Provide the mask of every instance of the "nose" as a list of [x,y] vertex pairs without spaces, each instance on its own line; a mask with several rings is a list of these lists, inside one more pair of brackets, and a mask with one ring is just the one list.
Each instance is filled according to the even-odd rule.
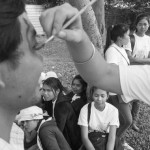
[[49,93],[46,91],[47,90],[43,91],[43,95],[47,95]]
[[100,102],[102,99],[102,97],[100,96],[98,98]]

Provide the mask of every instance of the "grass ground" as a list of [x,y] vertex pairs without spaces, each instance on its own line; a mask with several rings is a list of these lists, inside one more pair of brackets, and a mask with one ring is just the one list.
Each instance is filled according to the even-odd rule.
[[[73,63],[67,50],[67,48],[64,42],[57,39],[54,40],[54,41],[46,45],[45,48],[40,51],[40,52],[44,57],[44,62],[43,71],[46,72],[52,70],[56,72],[63,83],[63,85],[69,87],[70,89],[70,84],[73,78],[73,76],[77,74],[78,73]],[[134,149],[135,150],[150,150],[150,106],[141,102],[140,106],[141,105],[138,119],[137,124],[140,127],[141,131],[142,132],[138,133],[134,131],[130,128],[127,131],[124,136],[125,138],[128,142]],[[45,39],[42,37],[40,37],[41,42],[43,40]]]

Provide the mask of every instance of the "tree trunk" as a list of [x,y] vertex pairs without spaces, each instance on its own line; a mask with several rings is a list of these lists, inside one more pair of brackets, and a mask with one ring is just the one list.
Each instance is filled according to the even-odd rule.
[[[93,10],[92,7],[89,7],[82,15],[82,17],[83,27],[93,44],[97,47],[100,52],[103,53],[102,37],[101,36],[99,30],[97,26],[97,23],[95,15]],[[69,3],[73,6],[75,6],[79,10],[81,9],[91,1],[87,0],[69,0]]]
[[98,26],[99,31],[102,37],[102,40],[104,46],[105,44],[106,37],[105,22],[105,15],[104,4],[104,0],[97,0],[93,6],[92,5],[95,14]]

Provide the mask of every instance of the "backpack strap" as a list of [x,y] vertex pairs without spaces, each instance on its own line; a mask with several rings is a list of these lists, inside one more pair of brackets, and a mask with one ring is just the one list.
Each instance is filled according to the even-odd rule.
[[128,36],[130,36],[131,47],[132,51],[133,51],[135,44],[135,36],[132,34]]
[[88,106],[88,119],[87,117],[88,125],[89,125],[90,118],[91,110],[91,103],[89,103]]

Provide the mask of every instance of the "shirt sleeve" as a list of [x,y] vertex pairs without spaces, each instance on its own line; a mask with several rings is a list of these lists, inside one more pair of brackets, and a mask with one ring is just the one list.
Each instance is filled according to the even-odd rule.
[[113,116],[111,121],[110,124],[111,125],[116,125],[118,129],[120,123],[119,122],[119,114],[117,109],[115,107],[112,113],[113,115],[111,116]]
[[148,65],[139,66],[134,65],[132,66],[119,66],[120,77],[120,81],[122,92],[123,92],[124,100],[127,103],[135,99],[141,100],[142,101],[148,104],[150,104],[150,66]]
[[110,46],[107,50],[105,54],[105,58],[108,63],[113,63],[117,65],[118,65],[119,60],[117,59],[119,59],[118,55],[118,51],[113,47]]
[[88,114],[87,115],[88,111],[87,113],[87,106],[89,105],[84,105],[86,106],[83,106],[80,112],[80,114],[78,120],[78,125],[80,125],[88,127],[88,122],[87,118]]

